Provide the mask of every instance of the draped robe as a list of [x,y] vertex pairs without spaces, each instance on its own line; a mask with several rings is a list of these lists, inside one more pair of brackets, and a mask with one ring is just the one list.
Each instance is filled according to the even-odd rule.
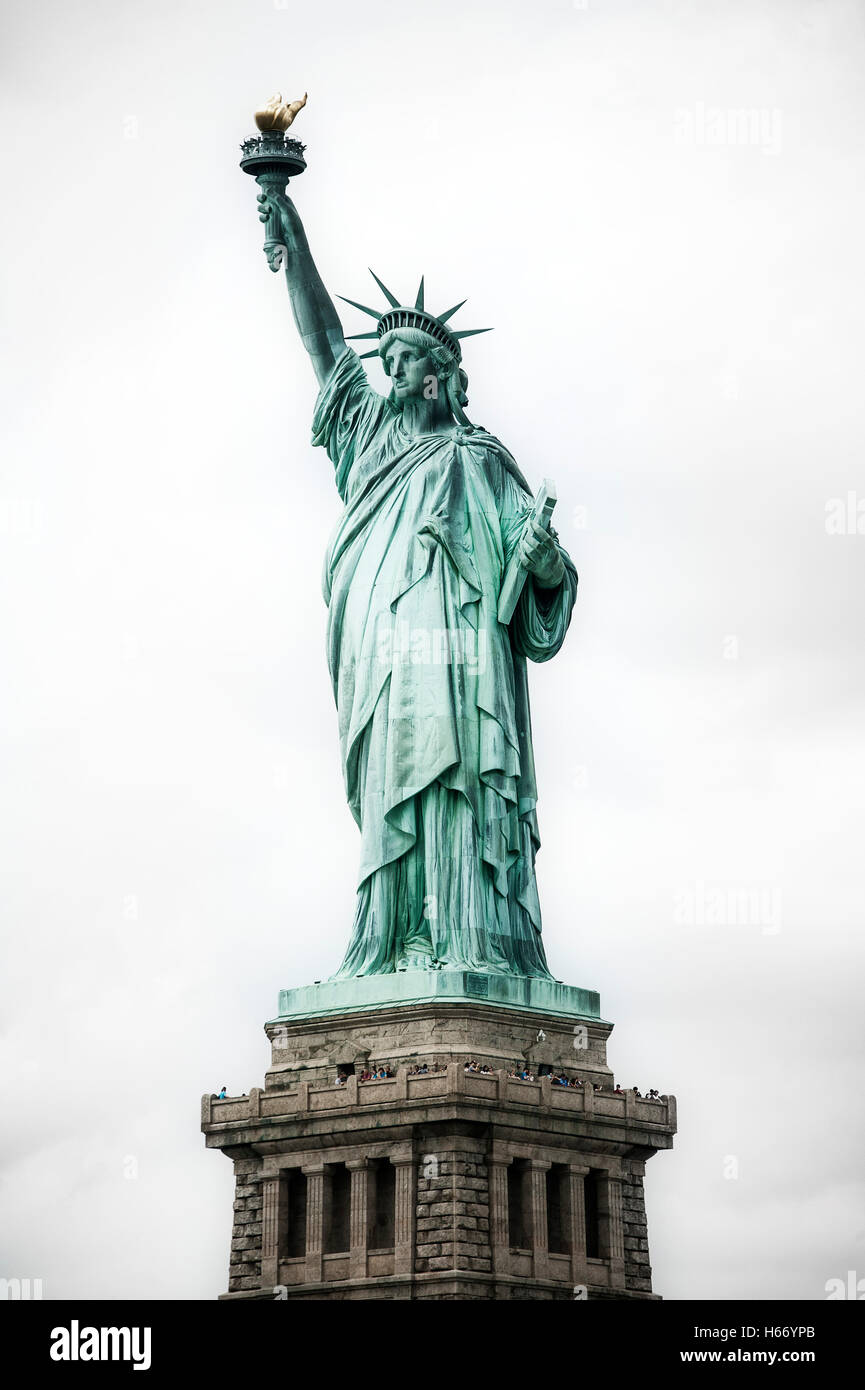
[[326,448],[345,507],[327,549],[322,587],[328,608],[327,643],[348,802],[362,836],[358,896],[352,937],[339,976],[374,974],[418,966],[549,976],[543,949],[534,862],[539,842],[526,660],[545,661],[559,651],[569,623],[578,584],[574,565],[560,546],[565,574],[557,588],[543,589],[529,576],[509,626],[498,623],[497,604],[505,567],[520,536],[533,498],[515,462],[499,441],[478,426],[459,427],[455,434],[408,435],[399,408],[371,387],[355,351],[347,347],[319,393],[313,421],[313,443]]

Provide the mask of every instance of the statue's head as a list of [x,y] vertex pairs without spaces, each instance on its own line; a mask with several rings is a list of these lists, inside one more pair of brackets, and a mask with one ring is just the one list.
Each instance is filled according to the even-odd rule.
[[452,329],[448,322],[466,301],[461,301],[437,316],[426,309],[424,280],[422,276],[413,306],[403,305],[374,272],[370,272],[389,303],[384,313],[348,298],[344,301],[377,321],[377,330],[356,334],[351,338],[378,339],[378,347],[359,355],[370,358],[378,353],[392,382],[389,401],[402,410],[408,401],[438,400],[451,417],[463,425],[470,426],[463,408],[467,403],[467,376],[460,366],[461,354],[460,339],[489,331],[489,329]]
[[467,375],[460,367],[456,355],[429,334],[418,328],[404,326],[385,333],[379,342],[378,353],[392,384],[389,400],[399,408],[414,400],[441,400],[454,418],[463,424],[468,423],[462,408],[467,404]]

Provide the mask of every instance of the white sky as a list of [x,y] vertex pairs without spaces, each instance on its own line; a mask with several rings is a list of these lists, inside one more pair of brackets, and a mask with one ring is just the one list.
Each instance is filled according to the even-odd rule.
[[[502,437],[534,485],[547,473],[559,484],[557,525],[582,581],[566,649],[531,677],[543,847],[537,861],[548,957],[559,978],[600,991],[618,1080],[678,1094],[681,1136],[646,1172],[654,1287],[668,1298],[822,1299],[827,1279],[865,1270],[859,1091],[862,1073],[863,534],[826,534],[830,499],[863,498],[863,7],[843,0],[634,0],[272,4],[268,0],[6,4],[1,138],[5,158],[2,533],[2,902],[0,1276],[42,1278],[46,1297],[213,1297],[227,1287],[232,1169],[198,1134],[200,1093],[261,1084],[278,988],[317,980],[338,966],[352,919],[358,836],[344,801],[319,589],[323,550],[340,509],[326,457],[308,443],[316,383],[295,336],[284,285],[266,269],[253,185],[236,166],[254,107],[273,92],[311,97],[294,130],[308,145],[309,169],[292,189],[331,291],[378,304],[368,265],[404,295],[424,271],[433,310],[470,296],[455,325],[497,328],[466,345],[471,417]],[[701,925],[680,908],[696,887],[767,894],[763,923]],[[711,142],[738,109],[755,113],[742,141]],[[347,332],[367,326],[346,308]]]

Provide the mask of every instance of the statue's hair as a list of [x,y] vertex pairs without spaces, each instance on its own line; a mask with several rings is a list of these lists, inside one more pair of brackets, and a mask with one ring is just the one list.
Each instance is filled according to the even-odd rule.
[[[386,370],[385,358],[388,347],[396,340],[404,341],[414,347],[423,348],[436,365],[436,376],[444,385],[445,400],[453,416],[459,423],[469,424],[463,409],[468,402],[467,392],[468,380],[466,372],[461,368],[454,353],[439,343],[429,334],[418,328],[408,326],[390,330],[383,335],[379,343],[378,353]],[[393,389],[389,397],[390,403],[395,403]]]

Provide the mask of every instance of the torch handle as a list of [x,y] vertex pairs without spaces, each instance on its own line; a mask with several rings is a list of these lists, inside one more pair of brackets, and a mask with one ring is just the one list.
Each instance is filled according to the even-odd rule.
[[[279,214],[271,202],[271,211],[265,226],[265,240],[263,249],[271,271],[275,273],[284,266],[287,253]],[[256,182],[266,195],[280,194],[285,195],[288,179],[281,171],[275,173],[268,171],[256,175]]]

